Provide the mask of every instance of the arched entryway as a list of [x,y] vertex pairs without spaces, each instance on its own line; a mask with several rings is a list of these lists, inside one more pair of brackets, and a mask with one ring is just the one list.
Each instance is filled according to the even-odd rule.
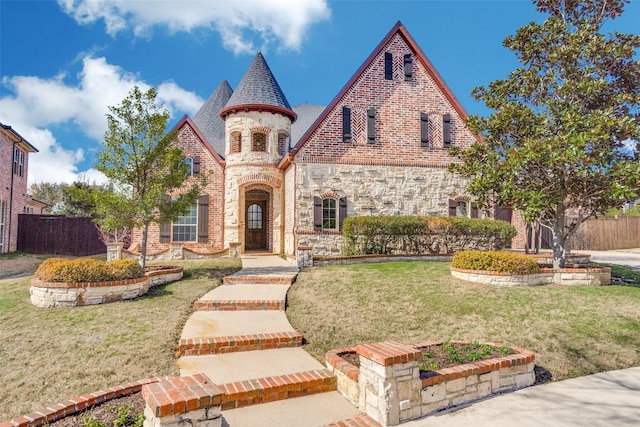
[[245,231],[244,229],[245,240],[244,245],[245,251],[270,251],[270,239],[271,221],[270,194],[266,191],[258,189],[245,191]]

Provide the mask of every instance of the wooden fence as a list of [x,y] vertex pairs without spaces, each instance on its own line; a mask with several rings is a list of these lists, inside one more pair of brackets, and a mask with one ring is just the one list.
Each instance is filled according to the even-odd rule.
[[622,216],[617,218],[608,218],[590,219],[581,224],[575,233],[570,239],[570,248],[573,250],[608,250],[623,249],[640,248],[640,217],[628,217]]
[[25,253],[79,256],[85,256],[106,253],[106,247],[101,239],[97,228],[90,218],[75,218],[56,215],[42,215],[20,214],[18,220],[18,233],[17,250]]

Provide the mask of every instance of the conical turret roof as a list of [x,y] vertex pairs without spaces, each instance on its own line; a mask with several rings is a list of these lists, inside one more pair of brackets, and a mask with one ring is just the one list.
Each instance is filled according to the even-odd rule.
[[228,82],[224,79],[218,86],[202,106],[193,117],[193,121],[204,136],[217,153],[224,156],[225,150],[225,124],[220,116],[220,112],[225,106],[231,97],[233,92]]
[[227,114],[241,109],[258,110],[267,110],[279,112],[288,115],[294,120],[296,116],[264,58],[262,54],[258,52],[247,70],[224,108],[220,113],[223,117]]

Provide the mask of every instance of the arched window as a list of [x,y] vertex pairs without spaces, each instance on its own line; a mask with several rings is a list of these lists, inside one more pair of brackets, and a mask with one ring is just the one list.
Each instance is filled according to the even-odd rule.
[[247,213],[247,228],[253,230],[257,230],[262,229],[262,219],[263,221],[262,212],[262,207],[258,204],[253,204],[248,207]]
[[231,153],[240,153],[242,149],[241,145],[241,132],[237,131],[231,134],[230,154]]
[[266,152],[267,150],[267,145],[266,134],[261,132],[254,132],[252,135],[252,151],[261,152]]

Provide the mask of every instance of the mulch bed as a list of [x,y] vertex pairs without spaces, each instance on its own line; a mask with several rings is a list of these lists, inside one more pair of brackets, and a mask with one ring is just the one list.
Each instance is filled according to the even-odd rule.
[[141,393],[135,393],[131,395],[115,399],[96,405],[91,408],[78,413],[58,420],[49,424],[50,427],[83,427],[87,425],[87,420],[95,420],[102,423],[108,427],[112,427],[123,407],[130,407],[129,413],[134,416],[143,413],[146,405]]

